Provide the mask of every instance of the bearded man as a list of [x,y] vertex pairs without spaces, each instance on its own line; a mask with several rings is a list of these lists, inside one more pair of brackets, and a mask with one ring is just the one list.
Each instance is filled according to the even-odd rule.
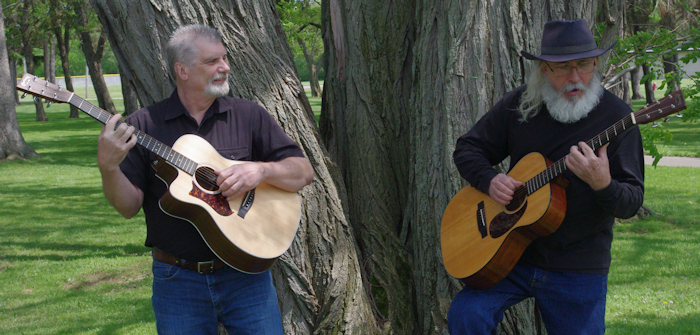
[[605,330],[604,320],[608,273],[611,260],[612,225],[615,217],[626,218],[633,216],[642,204],[644,168],[641,135],[637,127],[622,134],[595,152],[585,143],[633,111],[627,104],[603,88],[596,70],[600,64],[598,57],[610,49],[599,49],[586,21],[552,21],[545,24],[539,57],[522,50],[522,55],[534,62],[527,84],[508,93],[466,134],[458,139],[454,156],[455,163],[461,175],[475,188],[487,194],[496,202],[506,206],[513,198],[514,190],[523,183],[492,168],[509,156],[511,169],[527,153],[538,152],[554,162],[564,157],[567,169],[562,175],[569,183],[566,189],[566,217],[554,233],[535,240],[526,248],[519,261],[507,277],[488,289],[478,290],[467,286],[453,299],[448,316],[448,323],[451,334],[494,334],[507,308],[529,297],[534,297],[549,334],[603,334]]
[[222,195],[231,200],[264,182],[290,192],[296,192],[313,180],[313,169],[300,148],[262,107],[250,101],[229,97],[227,54],[219,31],[199,24],[179,27],[171,36],[167,46],[170,70],[177,87],[169,98],[131,114],[124,123],[114,129],[121,116],[117,114],[107,122],[98,140],[98,164],[102,177],[104,194],[112,206],[124,217],[131,218],[143,208],[147,226],[146,246],[153,248],[153,293],[152,300],[158,334],[216,334],[219,322],[223,324],[230,334],[284,334],[276,293],[269,270],[255,274],[240,272],[218,259],[193,225],[182,219],[168,215],[160,209],[159,200],[167,190],[167,185],[157,177],[150,163],[158,158],[142,147],[136,147],[135,127],[170,147],[183,134],[197,134],[207,141],[226,159],[251,162],[232,166],[216,172],[216,182]]

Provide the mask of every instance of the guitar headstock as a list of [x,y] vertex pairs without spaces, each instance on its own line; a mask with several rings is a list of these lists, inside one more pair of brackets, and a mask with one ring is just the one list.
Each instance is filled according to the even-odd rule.
[[673,113],[678,112],[686,108],[686,104],[681,89],[674,92],[652,104],[645,107],[634,113],[635,123],[638,124],[642,124],[649,123]]
[[62,88],[56,85],[31,74],[25,73],[19,82],[16,87],[19,90],[53,102],[68,103],[73,93]]

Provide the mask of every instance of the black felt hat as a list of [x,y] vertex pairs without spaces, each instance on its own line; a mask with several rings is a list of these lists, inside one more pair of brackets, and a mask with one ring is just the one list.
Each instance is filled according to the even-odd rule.
[[603,54],[613,47],[615,43],[606,49],[598,49],[597,44],[585,20],[581,19],[574,21],[550,21],[545,24],[541,44],[541,55],[536,56],[523,50],[520,52],[525,58],[533,60],[537,59],[550,62],[565,62],[573,60],[596,57]]

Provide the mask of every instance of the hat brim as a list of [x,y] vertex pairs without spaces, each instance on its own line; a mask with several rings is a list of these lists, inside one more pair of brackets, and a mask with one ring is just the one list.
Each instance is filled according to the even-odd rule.
[[581,59],[597,57],[605,53],[611,49],[616,43],[616,40],[611,46],[605,49],[595,49],[583,52],[578,53],[564,54],[544,54],[536,56],[524,50],[521,50],[521,55],[526,58],[532,60],[540,60],[550,62],[564,62]]

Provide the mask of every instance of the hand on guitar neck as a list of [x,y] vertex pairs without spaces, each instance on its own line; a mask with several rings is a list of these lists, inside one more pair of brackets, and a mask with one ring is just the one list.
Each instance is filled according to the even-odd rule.
[[611,182],[611,178],[607,153],[608,143],[598,149],[597,155],[585,142],[579,142],[579,146],[571,146],[570,154],[565,157],[566,166],[577,176],[591,187],[594,191],[598,191],[607,187]]
[[[579,146],[571,146],[570,154],[565,157],[565,162],[569,170],[590,186],[595,191],[601,190],[607,187],[611,181],[607,151],[609,143],[598,149],[597,155],[585,142],[579,142]],[[489,195],[493,200],[502,205],[508,205],[513,198],[515,189],[521,186],[522,182],[518,181],[511,177],[502,173],[500,173],[491,180],[489,190]]]

